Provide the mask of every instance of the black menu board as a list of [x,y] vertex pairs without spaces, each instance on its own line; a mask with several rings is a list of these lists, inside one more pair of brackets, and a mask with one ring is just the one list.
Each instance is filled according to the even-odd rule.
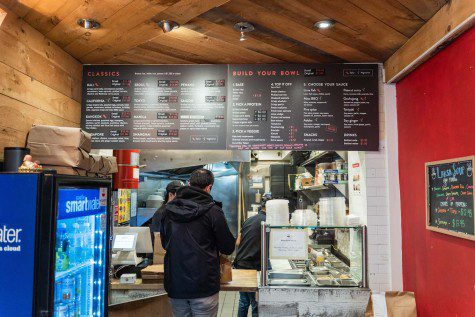
[[258,64],[254,65],[230,65],[229,71],[228,94],[229,101],[228,114],[228,149],[292,149],[296,150],[315,149],[350,150],[379,150],[378,97],[378,66],[374,64],[325,64],[313,65],[291,64]]
[[94,148],[128,149],[226,149],[227,65],[85,65],[83,73],[83,107],[81,124],[82,128],[91,133],[93,138]]
[[81,127],[92,134],[94,148],[131,149],[284,149],[307,150],[379,150],[378,64],[256,64],[252,65],[85,65],[83,73],[83,106]]
[[426,163],[427,208],[427,228],[431,230],[464,238],[475,240],[475,219],[474,214],[473,165],[475,161],[475,157],[466,157],[456,159]]

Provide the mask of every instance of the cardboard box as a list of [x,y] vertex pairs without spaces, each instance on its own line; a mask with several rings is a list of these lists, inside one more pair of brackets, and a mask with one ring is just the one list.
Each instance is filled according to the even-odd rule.
[[102,156],[101,159],[101,168],[99,172],[100,174],[107,175],[113,174],[118,172],[118,168],[117,161],[116,157],[112,156]]
[[154,244],[153,263],[155,265],[160,264],[164,264],[164,258],[166,251],[163,247],[161,243],[160,233],[159,232],[155,232],[157,233],[154,233]]
[[304,187],[309,187],[313,185],[314,183],[314,182],[313,178],[302,178],[301,181],[301,186]]
[[90,165],[89,172],[94,173],[100,173],[100,172],[102,168],[102,156],[97,154],[89,154],[90,158]]
[[91,151],[91,135],[84,131],[79,128],[67,127],[62,127],[41,125],[37,125],[32,127],[29,131],[27,139],[27,143],[39,143],[54,144],[64,146],[80,148],[88,153]]
[[85,170],[89,170],[90,166],[90,155],[84,150],[77,147],[43,143],[28,142],[27,146],[29,149],[34,161],[39,161],[43,165],[50,165],[72,167]]

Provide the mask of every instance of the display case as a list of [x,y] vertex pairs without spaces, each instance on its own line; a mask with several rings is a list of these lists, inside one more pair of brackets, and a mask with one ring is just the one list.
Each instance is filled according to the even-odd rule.
[[343,288],[367,288],[366,250],[366,226],[340,227],[306,227],[284,226],[271,226],[262,222],[261,234],[262,236],[260,286],[264,287]]

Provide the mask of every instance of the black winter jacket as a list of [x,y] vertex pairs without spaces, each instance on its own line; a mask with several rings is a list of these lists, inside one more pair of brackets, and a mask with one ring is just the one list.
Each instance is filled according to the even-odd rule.
[[220,203],[214,201],[211,195],[196,187],[181,187],[177,192],[177,197],[166,205],[160,226],[161,239],[163,247],[167,251],[165,257],[165,276],[164,285],[169,297],[180,299],[188,299],[208,297],[220,291],[220,277],[219,252],[229,255],[235,250],[235,239],[229,229]]

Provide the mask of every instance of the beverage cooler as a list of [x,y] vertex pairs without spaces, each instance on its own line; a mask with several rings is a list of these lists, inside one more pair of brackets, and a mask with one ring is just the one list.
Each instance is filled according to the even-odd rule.
[[62,317],[107,316],[109,252],[110,240],[110,198],[111,182],[106,180],[55,175],[46,173],[30,174],[0,174],[0,316],[54,316]]

